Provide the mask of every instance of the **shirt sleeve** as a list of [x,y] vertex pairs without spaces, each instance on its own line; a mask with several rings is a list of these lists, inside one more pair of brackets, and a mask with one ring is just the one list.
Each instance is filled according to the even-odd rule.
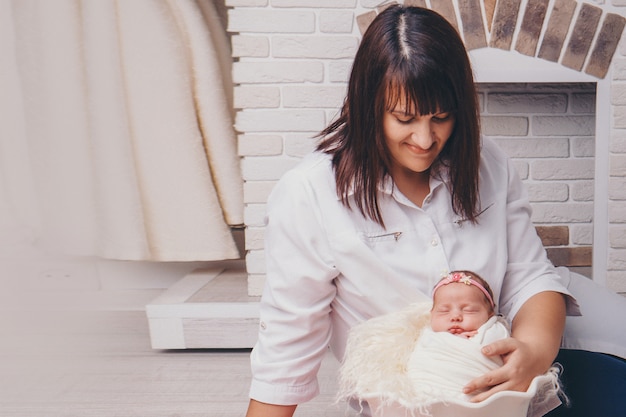
[[546,291],[553,291],[565,294],[568,315],[576,315],[580,314],[576,301],[562,283],[560,278],[550,260],[531,220],[532,212],[525,189],[522,182],[509,159],[507,157],[508,175],[507,214],[507,252],[508,260],[506,274],[502,287],[501,301],[501,313],[508,317],[513,319],[523,304],[535,294]]
[[319,393],[317,373],[327,349],[331,335],[330,305],[336,293],[334,282],[337,272],[332,263],[327,239],[321,219],[322,215],[314,188],[300,171],[292,171],[282,177],[268,200],[265,236],[265,251],[267,264],[265,288],[260,304],[260,325],[258,341],[251,354],[252,379],[250,397],[258,401],[272,404],[291,405],[308,401]]

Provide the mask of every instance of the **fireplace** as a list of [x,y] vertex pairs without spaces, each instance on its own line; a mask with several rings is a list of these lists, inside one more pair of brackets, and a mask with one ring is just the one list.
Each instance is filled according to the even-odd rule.
[[512,159],[528,190],[529,198],[533,208],[533,221],[551,260],[556,265],[566,266],[590,277],[592,266],[595,172],[595,121],[596,83],[590,82],[570,83],[553,83],[517,82],[513,83],[479,83],[483,135],[493,138]]
[[[512,156],[531,193],[535,224],[554,263],[572,267],[619,292],[626,292],[626,174],[626,64],[619,47],[625,22],[626,7],[571,0],[407,0],[403,3],[435,9],[454,24],[462,35],[469,50],[484,107],[484,129],[493,129],[492,134]],[[391,3],[371,0],[273,0],[270,8],[267,1],[230,0],[229,27],[232,36],[237,127],[245,181],[244,193],[246,220],[246,262],[249,295],[259,295],[264,281],[263,220],[267,195],[279,177],[313,147],[312,136],[324,127],[340,106],[345,92],[345,84],[360,35],[378,12]],[[529,100],[536,100],[536,107],[546,107],[546,114],[522,113]],[[522,138],[535,149],[525,145],[527,155],[519,153]],[[555,133],[554,124],[563,121],[563,134]],[[550,175],[546,173],[549,167],[559,168]],[[503,108],[505,103],[513,104],[514,110]],[[507,133],[501,130],[507,126],[513,130]]]

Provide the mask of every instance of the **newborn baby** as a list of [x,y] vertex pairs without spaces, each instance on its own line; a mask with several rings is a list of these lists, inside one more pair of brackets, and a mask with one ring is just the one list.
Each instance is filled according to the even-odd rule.
[[458,271],[450,274],[436,285],[433,291],[433,306],[431,312],[430,326],[424,328],[408,360],[407,371],[416,391],[429,396],[435,401],[453,398],[468,398],[461,390],[471,380],[502,365],[502,360],[498,357],[487,357],[481,353],[481,347],[496,340],[509,337],[510,333],[506,322],[500,317],[495,315],[495,304],[488,284],[477,275],[468,271]]

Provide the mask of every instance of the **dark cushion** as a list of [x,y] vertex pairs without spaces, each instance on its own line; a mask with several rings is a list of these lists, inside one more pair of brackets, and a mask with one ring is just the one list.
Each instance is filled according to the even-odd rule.
[[578,350],[561,349],[557,357],[556,362],[560,363],[563,367],[561,378],[563,388],[570,401],[569,405],[563,404],[548,414],[549,417],[626,417],[626,360],[607,354]]

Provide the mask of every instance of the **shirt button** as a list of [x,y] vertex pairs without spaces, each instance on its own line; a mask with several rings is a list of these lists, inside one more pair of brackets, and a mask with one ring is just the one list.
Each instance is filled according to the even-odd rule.
[[261,321],[260,324],[260,328],[264,330],[267,328],[265,327],[267,327],[265,322]]
[[431,246],[436,247],[438,244],[439,243],[437,238],[433,238],[431,241]]

